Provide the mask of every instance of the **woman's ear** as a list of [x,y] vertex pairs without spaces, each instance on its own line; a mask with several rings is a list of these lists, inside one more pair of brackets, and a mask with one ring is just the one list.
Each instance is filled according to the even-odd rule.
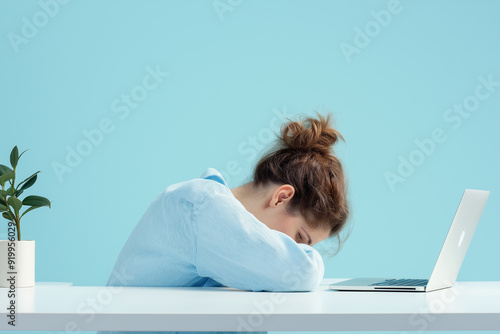
[[293,196],[295,191],[294,187],[288,184],[286,184],[277,188],[273,194],[271,199],[270,206],[272,207],[276,207],[280,204],[285,204],[285,205],[290,201]]

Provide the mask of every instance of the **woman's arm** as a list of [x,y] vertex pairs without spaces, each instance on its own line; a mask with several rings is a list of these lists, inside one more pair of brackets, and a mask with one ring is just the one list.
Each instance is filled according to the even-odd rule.
[[310,291],[316,288],[324,276],[324,265],[320,254],[311,246],[304,244],[298,244],[289,236],[281,232],[270,229],[264,224],[258,220],[239,203],[235,203],[230,194],[223,193],[209,194],[198,204],[193,207],[193,221],[196,240],[195,265],[200,276],[209,277],[227,286],[239,289],[257,291]]

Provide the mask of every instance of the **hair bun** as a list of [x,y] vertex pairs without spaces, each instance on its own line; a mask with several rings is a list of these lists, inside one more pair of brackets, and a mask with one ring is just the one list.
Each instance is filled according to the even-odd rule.
[[315,151],[322,154],[327,154],[331,153],[331,146],[335,144],[339,138],[344,139],[340,133],[331,127],[330,122],[330,114],[326,114],[326,118],[317,113],[318,118],[307,117],[305,120],[291,121],[282,125],[280,139],[286,147],[293,149]]

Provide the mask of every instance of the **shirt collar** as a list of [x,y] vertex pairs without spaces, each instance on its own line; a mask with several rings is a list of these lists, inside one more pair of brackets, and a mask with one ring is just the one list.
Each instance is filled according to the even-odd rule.
[[227,183],[219,171],[214,168],[209,167],[201,176],[201,178],[213,180],[222,184],[228,188],[229,188],[228,184]]

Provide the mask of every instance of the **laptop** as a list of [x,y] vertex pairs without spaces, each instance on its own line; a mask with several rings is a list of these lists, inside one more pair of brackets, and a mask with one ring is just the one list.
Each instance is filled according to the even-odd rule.
[[329,288],[333,290],[366,291],[393,291],[416,292],[427,292],[452,287],[456,279],[466,253],[490,193],[489,191],[480,190],[466,189],[463,194],[459,205],[431,275],[429,279],[359,278],[352,279],[330,284]]

